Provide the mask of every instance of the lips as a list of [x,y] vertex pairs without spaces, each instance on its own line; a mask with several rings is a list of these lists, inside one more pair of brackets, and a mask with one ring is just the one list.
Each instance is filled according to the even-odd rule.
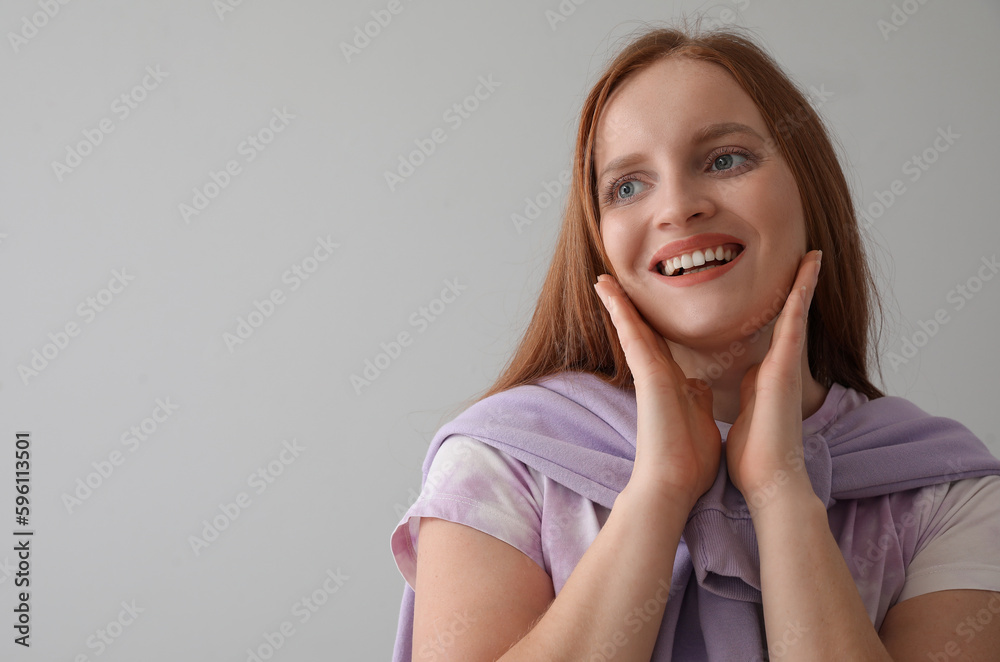
[[727,273],[736,267],[747,251],[742,250],[728,262],[719,266],[705,268],[704,266],[695,268],[690,271],[669,276],[660,274],[658,271],[654,271],[654,277],[671,286],[680,287],[694,286],[723,277]]
[[659,249],[653,256],[650,262],[649,269],[662,276],[672,277],[726,264],[741,254],[745,247],[742,241],[730,235],[718,233],[705,233],[669,243]]
[[690,253],[686,253],[679,257],[669,258],[660,263],[657,268],[661,275],[672,277],[694,273],[727,264],[737,257],[742,251],[742,247],[737,244],[726,244],[702,250],[696,249]]

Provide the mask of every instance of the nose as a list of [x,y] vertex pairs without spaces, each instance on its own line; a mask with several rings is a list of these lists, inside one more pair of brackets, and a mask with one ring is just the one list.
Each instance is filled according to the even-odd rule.
[[653,221],[657,226],[670,225],[684,227],[711,217],[715,214],[716,206],[713,196],[713,186],[702,177],[677,169],[672,169],[664,172],[654,194]]

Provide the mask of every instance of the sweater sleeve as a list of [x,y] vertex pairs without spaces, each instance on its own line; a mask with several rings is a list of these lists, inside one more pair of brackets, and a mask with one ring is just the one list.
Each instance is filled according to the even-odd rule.
[[419,521],[421,517],[435,517],[475,528],[515,547],[544,568],[541,539],[542,492],[532,473],[524,464],[478,440],[460,435],[453,435],[444,440],[433,459],[420,495],[403,516],[391,536],[391,548],[397,566],[409,586],[415,590],[416,564],[418,545]]
[[904,585],[898,601],[930,592],[953,589],[974,589],[1000,591],[1000,476],[990,475],[982,477],[966,479],[925,488],[935,491],[927,525],[922,531],[912,559],[906,570]]

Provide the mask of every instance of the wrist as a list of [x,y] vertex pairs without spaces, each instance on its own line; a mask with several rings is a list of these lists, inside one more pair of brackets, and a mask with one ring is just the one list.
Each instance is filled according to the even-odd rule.
[[717,462],[711,469],[703,467],[688,467],[684,469],[672,465],[668,467],[653,464],[636,462],[623,492],[641,494],[644,500],[649,500],[661,503],[669,503],[685,509],[685,514],[689,513],[701,496],[706,493],[719,478],[721,467]]
[[770,471],[763,472],[751,482],[744,480],[737,483],[731,474],[731,478],[743,496],[751,512],[765,508],[776,500],[784,499],[789,500],[817,498],[813,489],[811,481],[803,465],[774,466]]
[[784,485],[771,490],[764,489],[753,494],[747,501],[751,517],[757,529],[770,526],[773,522],[792,523],[815,517],[827,521],[826,506],[815,493],[810,483],[806,480],[806,485]]
[[693,490],[665,484],[638,480],[633,476],[618,496],[614,504],[614,509],[636,509],[653,513],[664,514],[680,521],[683,525],[701,494],[693,494]]

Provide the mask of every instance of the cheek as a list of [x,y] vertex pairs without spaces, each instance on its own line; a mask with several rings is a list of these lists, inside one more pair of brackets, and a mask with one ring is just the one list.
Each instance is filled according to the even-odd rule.
[[628,230],[627,224],[608,219],[603,222],[601,228],[601,235],[605,251],[612,265],[619,274],[629,266],[633,260],[635,253],[635,235]]
[[783,210],[783,216],[787,218],[787,225],[788,241],[795,243],[797,248],[805,249],[807,231],[806,227],[803,207],[797,186],[792,175],[789,171],[785,176],[784,193],[775,204],[779,204]]

